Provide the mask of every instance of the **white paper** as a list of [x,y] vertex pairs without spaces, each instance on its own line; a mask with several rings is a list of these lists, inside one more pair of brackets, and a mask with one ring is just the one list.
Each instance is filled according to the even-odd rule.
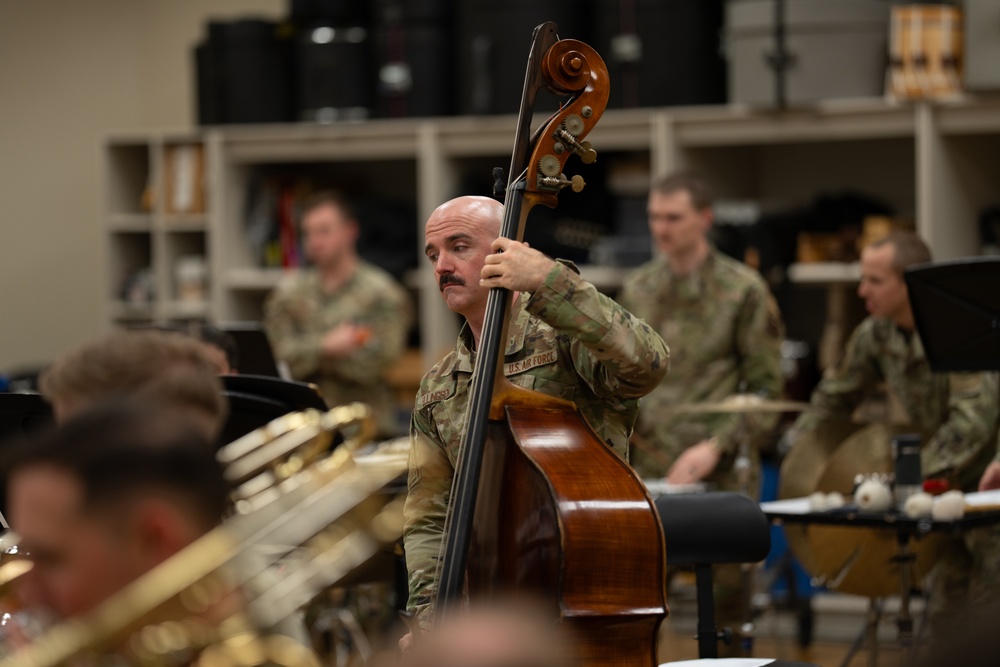
[[968,507],[981,507],[1000,506],[1000,490],[989,490],[991,491],[977,492],[965,494],[965,505]]
[[704,659],[690,660],[664,663],[659,667],[760,667],[774,662],[774,658],[718,658],[714,659]]
[[810,506],[810,501],[808,497],[771,501],[760,503],[760,507],[763,512],[768,513],[797,514],[808,514],[813,511]]

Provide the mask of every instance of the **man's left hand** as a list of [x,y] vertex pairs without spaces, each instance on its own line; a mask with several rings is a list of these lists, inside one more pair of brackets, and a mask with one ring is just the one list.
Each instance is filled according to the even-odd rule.
[[677,459],[671,467],[666,476],[666,482],[673,484],[691,484],[702,480],[714,471],[721,457],[721,453],[712,440],[704,440],[686,449]]
[[481,273],[480,285],[490,288],[500,287],[517,292],[534,292],[542,285],[555,263],[552,259],[540,252],[531,248],[527,244],[504,238],[498,238],[492,245],[493,254],[487,255]]

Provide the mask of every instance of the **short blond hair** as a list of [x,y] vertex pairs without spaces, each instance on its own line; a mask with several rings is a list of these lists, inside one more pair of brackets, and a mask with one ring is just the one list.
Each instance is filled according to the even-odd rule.
[[878,248],[888,245],[892,247],[894,251],[892,265],[893,269],[901,275],[911,266],[932,261],[932,254],[926,243],[914,232],[907,230],[893,230],[884,237],[869,244],[868,248]]
[[220,432],[228,410],[221,383],[200,342],[180,334],[149,330],[135,331],[113,330],[74,349],[59,358],[41,374],[38,384],[42,393],[51,403],[64,402],[92,404],[120,396],[128,396],[150,401],[159,406],[207,417],[212,430],[208,435],[214,439]]

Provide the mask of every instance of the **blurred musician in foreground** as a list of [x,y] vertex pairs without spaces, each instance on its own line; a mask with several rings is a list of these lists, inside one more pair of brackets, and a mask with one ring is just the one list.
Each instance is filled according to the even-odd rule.
[[403,656],[402,667],[573,667],[578,664],[571,638],[566,631],[539,607],[526,600],[505,600],[487,605],[479,603],[455,612]]
[[[829,370],[812,395],[811,404],[819,409],[802,414],[790,432],[792,445],[798,435],[821,426],[825,418],[847,419],[864,398],[884,382],[892,400],[902,408],[908,423],[934,436],[921,444],[921,468],[924,478],[947,478],[952,487],[972,492],[996,448],[998,400],[997,376],[986,373],[932,373],[914,321],[903,272],[910,266],[932,259],[926,244],[912,232],[896,231],[864,248],[861,258],[861,280],[858,291],[870,315],[853,331],[841,362]],[[931,596],[931,612],[939,624],[968,602],[971,577],[983,591],[992,590],[1000,583],[1000,543],[998,531],[981,529],[952,540],[949,550],[936,567]]]
[[395,401],[384,377],[387,370],[402,354],[412,319],[412,306],[406,292],[387,272],[359,258],[355,249],[360,227],[346,200],[331,191],[316,195],[304,204],[301,221],[305,252],[313,267],[286,276],[265,303],[264,325],[278,359],[287,363],[294,379],[315,382],[329,406],[358,401],[371,405],[380,421],[380,429],[385,437],[398,435],[395,423]]
[[214,455],[215,449],[197,422],[178,413],[125,399],[96,405],[52,431],[11,451],[4,461],[11,526],[21,537],[20,547],[28,552],[35,566],[18,582],[19,594],[27,605],[52,611],[61,619],[86,614],[127,584],[169,558],[219,524],[226,506],[229,489]]
[[497,201],[483,197],[461,197],[442,204],[431,215],[425,227],[425,252],[449,309],[466,317],[456,348],[423,377],[411,423],[412,439],[404,540],[411,587],[408,605],[423,626],[430,622],[448,496],[463,435],[470,380],[490,288],[503,287],[514,293],[503,372],[514,384],[574,401],[592,428],[616,454],[627,459],[627,444],[638,410],[638,398],[657,385],[668,369],[669,352],[663,340],[650,328],[583,280],[572,267],[559,263],[519,242],[498,238],[504,209]]
[[[713,222],[713,199],[707,183],[695,174],[679,172],[654,182],[647,204],[649,229],[659,256],[627,276],[618,302],[669,340],[673,348],[670,375],[642,401],[632,452],[632,464],[643,478],[666,478],[668,483],[683,484],[705,481],[720,490],[740,492],[757,499],[760,485],[759,445],[775,426],[778,414],[683,414],[670,411],[676,405],[719,402],[739,392],[774,399],[782,398],[783,381],[780,366],[780,343],[784,332],[777,305],[762,277],[753,269],[719,252],[707,238]],[[713,567],[718,625],[738,629],[743,621],[743,577],[739,564]]]
[[40,391],[53,406],[56,421],[60,422],[82,413],[97,403],[114,398],[132,397],[164,409],[176,410],[195,422],[206,437],[213,441],[221,430],[228,410],[221,384],[203,343],[191,337],[175,333],[152,330],[114,330],[81,345],[60,357],[40,377]]

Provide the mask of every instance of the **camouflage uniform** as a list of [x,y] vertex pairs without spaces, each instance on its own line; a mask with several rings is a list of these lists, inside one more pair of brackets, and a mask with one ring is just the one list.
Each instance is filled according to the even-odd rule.
[[[633,445],[631,462],[642,477],[664,477],[675,459],[687,448],[714,436],[723,455],[716,470],[705,480],[725,490],[746,491],[756,498],[759,484],[758,440],[773,428],[778,415],[746,418],[730,414],[670,414],[677,404],[715,402],[741,391],[777,398],[781,396],[780,342],[783,332],[777,306],[762,278],[752,269],[713,249],[700,267],[687,276],[674,276],[667,258],[660,257],[638,268],[625,282],[618,302],[656,329],[673,347],[670,376],[642,401],[637,433],[660,452],[658,456]],[[748,448],[752,463],[749,489],[741,489],[733,466],[744,424],[754,445]]]
[[[354,275],[334,293],[323,291],[318,272],[312,268],[284,278],[265,303],[264,324],[277,358],[286,362],[294,379],[315,382],[330,406],[356,401],[368,402],[376,412],[383,435],[395,435],[399,430],[395,419],[396,403],[383,378],[387,369],[398,359],[404,347],[413,316],[409,295],[387,272],[360,260]],[[327,332],[343,322],[371,327],[371,336],[360,349],[349,356],[334,359],[324,358],[321,352],[321,340]]]
[[[905,411],[909,423],[921,431],[935,434],[921,447],[921,467],[924,477],[948,477],[954,485],[967,491],[975,490],[979,478],[995,451],[998,404],[998,384],[996,375],[984,373],[935,373],[931,370],[918,334],[901,330],[890,320],[869,318],[859,325],[849,340],[843,361],[829,370],[814,392],[810,402],[823,410],[804,413],[793,426],[795,432],[810,430],[828,416],[847,418],[878,382],[885,381],[891,396]],[[968,605],[970,590],[978,597],[994,594],[1000,586],[1000,528],[984,528],[970,531],[950,541],[934,570],[928,613],[935,632],[943,632],[949,620]]]
[[[513,307],[503,373],[516,385],[574,401],[590,425],[617,455],[627,457],[627,442],[637,414],[638,399],[656,385],[668,370],[669,350],[657,334],[583,280],[567,266],[559,263],[548,275],[543,285],[531,295],[522,293]],[[425,625],[429,620],[448,498],[461,443],[474,361],[472,334],[467,325],[461,330],[456,348],[437,364],[422,379],[411,423],[412,440],[405,517],[404,543],[410,579],[409,607]]]
[[842,362],[829,370],[812,395],[811,404],[821,409],[803,413],[795,423],[794,429],[799,432],[812,429],[826,417],[849,417],[865,396],[881,381],[885,381],[891,394],[907,414],[909,424],[934,436],[921,447],[921,469],[925,477],[950,477],[957,486],[965,490],[975,490],[979,478],[994,452],[998,401],[997,379],[995,375],[975,373],[935,373],[931,371],[919,336],[915,333],[905,333],[890,320],[867,318],[856,329],[848,342]]

